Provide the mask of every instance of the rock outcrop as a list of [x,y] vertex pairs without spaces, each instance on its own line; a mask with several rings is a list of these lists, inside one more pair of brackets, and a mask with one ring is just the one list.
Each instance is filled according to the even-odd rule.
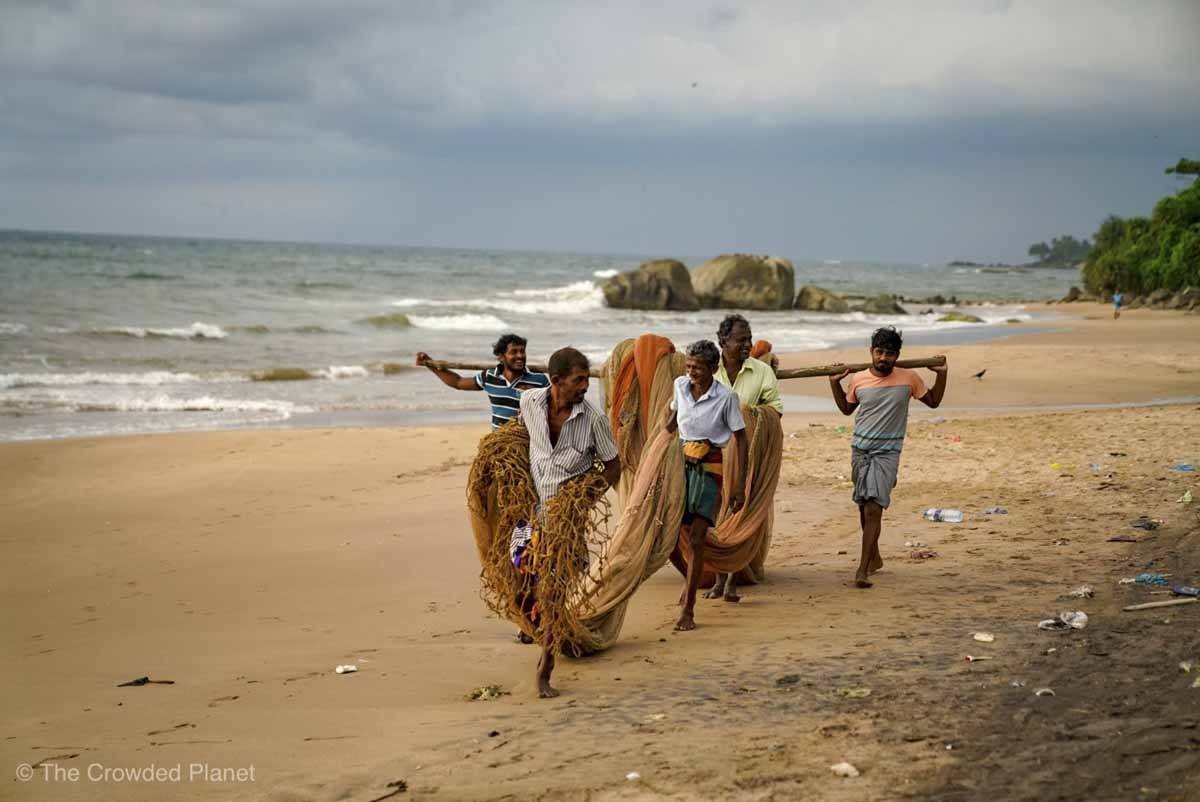
[[794,267],[789,260],[778,257],[737,254],[728,254],[716,257],[697,268],[692,275],[692,284],[701,305],[707,308],[739,308],[757,310],[782,310],[792,308],[795,274]]
[[978,323],[986,322],[980,317],[955,311],[946,313],[939,317],[937,322],[955,322]]
[[850,311],[849,303],[829,290],[811,285],[804,285],[797,294],[793,304],[793,308],[805,311],[832,313],[845,313]]
[[886,294],[882,294],[864,300],[863,302],[852,306],[852,311],[858,311],[870,314],[907,314],[906,310],[899,304],[893,296]]
[[600,285],[607,305],[616,308],[648,310],[695,311],[701,308],[686,266],[677,260],[664,259],[644,263],[634,270],[607,279]]

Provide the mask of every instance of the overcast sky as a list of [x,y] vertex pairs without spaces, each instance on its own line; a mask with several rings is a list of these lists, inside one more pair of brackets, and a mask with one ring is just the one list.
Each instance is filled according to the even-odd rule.
[[294,240],[570,250],[704,257],[726,251],[769,252],[797,259],[1017,260],[1029,243],[1064,233],[1090,237],[1105,214],[1147,213],[1157,198],[1183,185],[1162,171],[1181,156],[1200,157],[1200,2],[1070,0],[905,2],[567,2],[471,2],[467,0],[0,0],[0,227]]

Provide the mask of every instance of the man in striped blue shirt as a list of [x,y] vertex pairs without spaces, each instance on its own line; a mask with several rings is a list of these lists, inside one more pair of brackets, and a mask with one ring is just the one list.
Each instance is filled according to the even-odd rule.
[[502,336],[494,345],[493,352],[500,361],[495,367],[480,371],[473,377],[464,377],[451,370],[438,367],[435,360],[423,352],[416,353],[416,365],[426,367],[448,386],[463,391],[486,391],[490,401],[492,430],[497,428],[519,414],[521,392],[531,389],[550,387],[549,378],[543,373],[530,372],[526,370],[526,339],[511,333]]

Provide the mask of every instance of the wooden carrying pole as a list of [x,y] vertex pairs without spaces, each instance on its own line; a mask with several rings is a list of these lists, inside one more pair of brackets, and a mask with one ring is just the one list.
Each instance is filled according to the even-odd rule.
[[[825,365],[806,368],[780,369],[775,372],[779,379],[807,378],[837,375],[846,370],[857,372],[869,369],[872,363],[856,363],[837,366]],[[433,361],[433,366],[438,369],[463,370],[483,370],[495,367],[496,363],[454,362],[449,361]],[[894,365],[904,368],[919,368],[945,365],[945,358],[921,358],[923,359],[899,360]],[[527,365],[527,369],[533,372],[546,372],[546,365]],[[592,368],[589,375],[600,378],[602,371],[598,368]]]

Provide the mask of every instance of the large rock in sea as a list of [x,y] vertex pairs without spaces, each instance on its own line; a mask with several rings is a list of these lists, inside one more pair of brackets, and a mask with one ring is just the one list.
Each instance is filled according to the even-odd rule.
[[617,308],[648,310],[696,311],[701,308],[693,288],[691,278],[685,265],[677,260],[663,259],[644,263],[634,270],[609,278],[600,285],[608,306]]
[[1079,301],[1083,296],[1082,291],[1076,286],[1071,286],[1066,296],[1061,299],[1061,303],[1070,303]]
[[701,305],[708,308],[740,308],[756,310],[780,310],[792,308],[795,270],[791,262],[781,257],[729,254],[719,256],[701,265],[692,273],[692,284]]
[[906,310],[899,304],[893,296],[886,294],[882,294],[864,300],[863,302],[852,307],[852,311],[883,315],[894,314],[907,314]]
[[797,294],[792,308],[807,311],[834,313],[846,313],[850,311],[849,303],[829,290],[811,285],[804,285]]

